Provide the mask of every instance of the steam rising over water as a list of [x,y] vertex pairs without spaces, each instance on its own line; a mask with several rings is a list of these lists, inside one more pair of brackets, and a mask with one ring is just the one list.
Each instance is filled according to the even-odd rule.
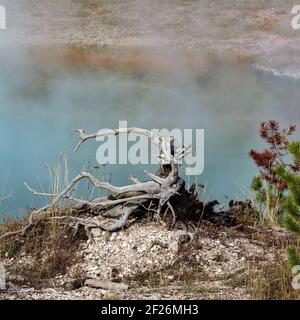
[[[15,193],[6,208],[12,215],[15,209],[28,207],[41,204],[23,186],[24,181],[40,190],[39,176],[46,191],[48,181],[43,162],[54,164],[60,153],[67,148],[71,176],[76,176],[89,159],[94,165],[98,143],[91,141],[74,154],[72,150],[78,140],[78,136],[71,131],[76,128],[84,128],[88,132],[117,127],[120,120],[128,120],[128,125],[149,128],[180,128],[205,128],[205,169],[203,176],[187,179],[191,183],[195,181],[207,185],[207,195],[223,200],[225,196],[242,198],[246,196],[243,189],[248,187],[256,169],[247,154],[251,147],[263,148],[257,133],[259,121],[271,119],[279,120],[284,125],[291,123],[299,124],[299,106],[300,98],[299,83],[264,77],[249,68],[240,70],[218,65],[204,78],[200,79],[188,72],[181,69],[164,76],[146,74],[138,75],[118,71],[77,69],[62,66],[50,66],[38,64],[26,54],[17,54],[17,58],[0,65],[0,186],[4,194]],[[128,183],[127,176],[129,172],[138,175],[143,175],[143,166],[120,166],[103,167],[107,175],[112,172],[112,182],[118,185]]]

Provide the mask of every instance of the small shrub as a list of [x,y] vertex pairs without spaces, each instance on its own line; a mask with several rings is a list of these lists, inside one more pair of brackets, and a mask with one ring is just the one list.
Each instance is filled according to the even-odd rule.
[[[288,151],[292,156],[294,160],[294,166],[286,166],[282,164],[277,168],[277,173],[287,186],[287,194],[284,198],[283,202],[283,206],[285,211],[284,224],[287,229],[297,235],[300,240],[300,177],[299,173],[300,161],[300,141],[293,141],[288,146]],[[294,246],[288,248],[289,262],[291,266],[300,265],[300,260],[299,249]]]
[[261,152],[252,149],[249,154],[260,170],[259,176],[254,177],[252,183],[251,188],[254,193],[254,199],[258,206],[261,216],[263,222],[272,226],[278,224],[278,219],[283,215],[282,200],[287,189],[287,185],[277,173],[276,169],[280,164],[299,172],[299,166],[295,162],[289,162],[289,160],[286,156],[289,143],[288,138],[295,132],[296,126],[292,125],[285,129],[281,129],[278,122],[271,119],[269,122],[262,122],[260,126],[260,135],[267,145],[267,148]]

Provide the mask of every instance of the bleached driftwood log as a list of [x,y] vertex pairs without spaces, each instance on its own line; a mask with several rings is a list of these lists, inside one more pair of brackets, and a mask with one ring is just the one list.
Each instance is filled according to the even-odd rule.
[[123,283],[118,283],[105,280],[97,279],[87,279],[84,284],[86,286],[94,288],[98,288],[106,290],[120,291],[127,290],[129,286]]
[[[58,205],[61,199],[70,199],[73,209],[82,210],[93,209],[93,211],[99,210],[99,215],[109,217],[114,221],[113,223],[105,224],[96,217],[63,216],[51,217],[53,219],[67,220],[77,228],[79,225],[83,225],[87,231],[87,235],[91,238],[90,228],[97,227],[107,231],[116,231],[130,224],[129,220],[133,212],[142,208],[149,210],[154,211],[154,218],[159,221],[163,209],[171,211],[174,225],[176,218],[176,213],[171,204],[170,200],[173,196],[181,193],[185,186],[185,181],[178,174],[178,169],[182,160],[191,150],[191,146],[185,146],[175,147],[175,140],[173,136],[165,137],[155,134],[151,131],[139,128],[119,128],[119,129],[103,131],[91,134],[87,134],[81,129],[76,130],[80,136],[80,140],[75,149],[76,152],[85,141],[101,136],[116,135],[123,133],[132,133],[148,137],[151,142],[159,146],[159,153],[158,158],[160,166],[160,170],[155,174],[145,171],[149,179],[148,181],[144,182],[139,181],[136,177],[131,176],[129,177],[133,184],[119,187],[113,185],[109,183],[100,181],[90,173],[84,171],[74,178],[66,188],[58,194],[48,194],[37,191],[25,184],[28,189],[35,195],[48,196],[53,198],[50,204],[31,213],[28,225],[21,230],[5,234],[0,239],[22,232],[24,233],[33,223],[34,217]],[[101,197],[91,200],[83,200],[74,198],[69,196],[69,192],[83,179],[87,179],[96,188],[108,190],[110,194],[109,196]],[[153,209],[153,201],[155,204],[155,209]]]
[[9,194],[11,195],[0,198],[0,204],[3,202],[7,201],[9,199],[13,196],[13,194]]

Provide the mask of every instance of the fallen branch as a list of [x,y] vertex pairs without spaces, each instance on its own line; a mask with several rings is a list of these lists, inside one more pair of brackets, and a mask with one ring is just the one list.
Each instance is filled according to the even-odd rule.
[[87,279],[84,283],[84,285],[90,287],[94,288],[98,288],[108,290],[119,291],[128,289],[128,285],[121,283],[117,283],[109,281],[97,279]]
[[[90,134],[85,134],[84,130],[80,129],[76,130],[80,136],[80,140],[75,149],[76,152],[83,143],[90,139],[102,136],[113,135],[117,135],[123,133],[133,133],[146,136],[150,139],[151,143],[155,144],[159,146],[159,157],[160,168],[159,172],[155,174],[145,171],[146,175],[150,178],[148,181],[142,182],[131,174],[129,178],[134,184],[119,187],[106,182],[101,181],[88,172],[84,171],[74,178],[67,187],[58,194],[39,192],[29,186],[25,183],[26,188],[35,195],[42,196],[46,196],[52,198],[51,203],[45,207],[32,211],[29,218],[28,224],[20,230],[4,234],[0,239],[20,233],[25,233],[27,229],[31,227],[34,219],[38,219],[40,213],[53,208],[59,205],[60,200],[65,199],[69,199],[72,203],[71,208],[79,210],[89,209],[98,210],[98,216],[108,218],[114,218],[119,217],[119,219],[112,224],[105,224],[97,218],[70,216],[63,216],[51,217],[51,219],[69,220],[75,224],[76,228],[80,225],[84,226],[90,241],[91,239],[91,228],[97,227],[103,230],[111,232],[119,230],[127,226],[131,215],[139,210],[152,206],[157,209],[151,208],[154,218],[159,221],[161,218],[162,209],[166,208],[165,212],[170,211],[172,215],[172,220],[171,227],[175,224],[177,218],[171,199],[176,195],[186,194],[185,185],[185,181],[178,176],[178,168],[180,164],[180,160],[190,152],[192,148],[184,146],[175,149],[174,143],[175,139],[172,137],[163,137],[155,134],[151,131],[133,127],[135,128],[122,128],[114,130],[108,130]],[[69,196],[69,192],[83,179],[87,179],[95,188],[108,191],[110,195],[90,200],[83,200]],[[107,209],[106,214],[102,209]],[[112,212],[111,216],[108,212]]]
[[10,196],[6,196],[2,198],[0,198],[0,204],[3,202],[7,201],[7,200],[13,196],[13,194],[8,195]]

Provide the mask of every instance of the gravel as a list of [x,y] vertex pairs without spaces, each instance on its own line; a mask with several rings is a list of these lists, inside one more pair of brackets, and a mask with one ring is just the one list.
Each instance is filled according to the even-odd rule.
[[[94,229],[94,241],[90,243],[83,242],[78,254],[83,257],[82,261],[71,267],[66,275],[56,277],[53,282],[53,286],[37,289],[15,285],[11,281],[14,277],[10,273],[8,279],[8,290],[0,292],[0,299],[116,299],[252,299],[243,284],[235,286],[228,284],[227,280],[244,274],[250,261],[274,262],[279,256],[283,257],[284,251],[263,241],[252,239],[242,232],[235,232],[230,229],[211,229],[201,228],[195,233],[187,233],[181,230],[167,231],[164,226],[153,222],[149,223],[138,223],[125,230],[111,234]],[[74,280],[74,273],[78,278],[78,268],[82,277],[102,281],[111,281],[128,285],[128,289],[124,290],[125,286],[121,285],[122,291],[97,289],[84,286],[73,290],[64,289],[66,283]],[[186,279],[178,278],[178,274],[185,277],[190,274],[195,276]],[[17,264],[18,260],[4,262],[8,266],[12,263]],[[151,283],[151,279],[158,280],[158,283]],[[24,256],[19,260],[24,263]]]

